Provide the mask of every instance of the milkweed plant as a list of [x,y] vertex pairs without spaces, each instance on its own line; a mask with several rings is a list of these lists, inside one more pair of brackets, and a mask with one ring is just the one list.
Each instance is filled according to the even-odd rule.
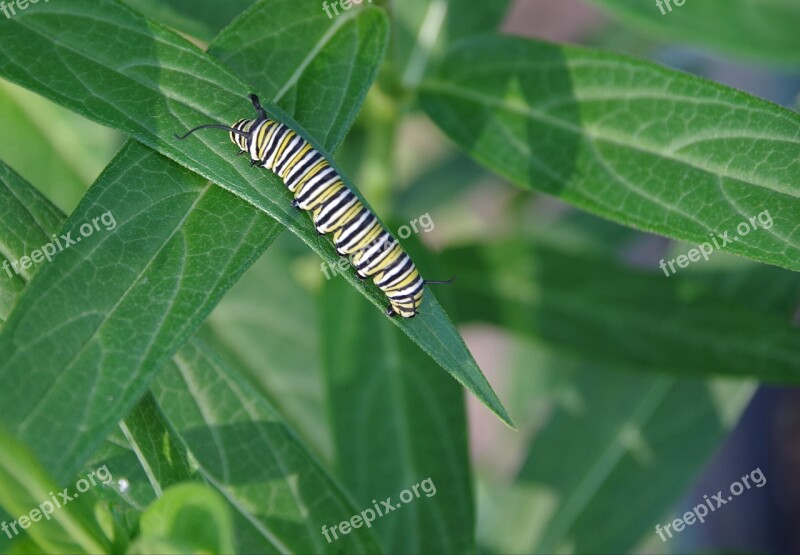
[[800,296],[800,121],[800,4],[792,0],[489,0],[4,0],[0,5],[0,548],[4,553],[365,553],[409,554],[797,552],[795,473],[798,412]]

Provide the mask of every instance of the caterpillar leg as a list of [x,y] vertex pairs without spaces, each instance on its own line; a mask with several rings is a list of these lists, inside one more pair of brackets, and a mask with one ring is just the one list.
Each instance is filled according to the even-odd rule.
[[396,298],[390,301],[390,305],[387,309],[386,314],[391,317],[391,316],[398,315],[404,318],[408,319],[412,318],[418,314],[417,306],[418,306],[417,300],[415,295],[408,295],[410,296]]

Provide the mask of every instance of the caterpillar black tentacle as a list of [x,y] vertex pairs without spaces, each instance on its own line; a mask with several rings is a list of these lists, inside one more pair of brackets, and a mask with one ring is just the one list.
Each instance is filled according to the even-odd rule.
[[315,229],[321,235],[330,234],[339,256],[352,255],[357,277],[362,280],[370,277],[389,299],[386,315],[410,318],[419,313],[425,284],[448,283],[453,281],[426,281],[422,279],[412,260],[374,215],[346,185],[328,161],[303,138],[284,124],[271,120],[256,95],[250,94],[249,98],[258,114],[257,119],[241,119],[230,127],[215,124],[201,125],[176,138],[184,139],[197,130],[209,128],[227,130],[231,140],[242,152],[250,155],[252,165],[266,168],[274,172],[294,195],[293,207],[310,212]]
[[457,276],[453,276],[453,277],[447,280],[423,280],[423,283],[427,285],[428,284],[451,284],[456,280]]

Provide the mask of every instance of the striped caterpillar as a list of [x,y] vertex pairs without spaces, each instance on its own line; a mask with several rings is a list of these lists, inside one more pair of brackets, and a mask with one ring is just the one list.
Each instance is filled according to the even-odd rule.
[[452,283],[453,279],[445,281],[423,280],[411,259],[375,216],[346,185],[328,161],[303,138],[287,126],[270,119],[255,94],[248,96],[258,115],[256,119],[241,119],[229,127],[215,124],[201,125],[176,138],[183,140],[199,129],[213,128],[228,130],[231,139],[240,149],[239,154],[250,154],[251,165],[267,168],[277,175],[294,195],[293,206],[297,209],[310,212],[317,232],[324,235],[331,234],[335,248],[340,256],[352,255],[357,277],[363,280],[370,277],[390,300],[386,312],[388,316],[399,315],[404,318],[411,318],[419,312],[425,284]]

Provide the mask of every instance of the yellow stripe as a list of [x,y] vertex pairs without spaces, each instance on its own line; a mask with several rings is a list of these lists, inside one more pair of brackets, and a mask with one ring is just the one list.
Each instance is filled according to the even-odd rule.
[[262,128],[259,133],[257,147],[258,158],[263,160],[266,150],[266,148],[273,135],[277,130],[279,126],[276,122],[268,121]]
[[365,247],[377,238],[383,230],[383,229],[379,222],[375,220],[373,227],[367,232],[359,243],[357,243],[353,249],[353,253]]
[[371,276],[381,271],[398,259],[402,253],[402,250],[399,245],[395,245],[388,255],[372,270]]
[[390,288],[384,288],[383,290],[386,292],[390,292],[399,290],[403,289],[412,283],[416,280],[418,276],[418,272],[412,271],[407,278],[406,278],[398,284],[394,285]]
[[[373,245],[371,243],[374,241],[379,241],[380,236],[384,231],[382,226],[378,226],[378,232],[375,237],[368,241],[366,243],[361,249],[359,249],[354,258],[354,264],[359,265],[363,262],[368,252]],[[383,251],[378,251],[376,255],[381,253]]]
[[[342,181],[338,180],[331,184],[318,196],[313,199],[314,204],[302,209],[307,210],[314,210],[314,216],[317,217],[319,212],[322,208],[322,204],[333,195],[339,192],[345,187]],[[321,187],[325,185],[323,184],[318,186]]]
[[290,173],[292,169],[308,152],[312,148],[310,144],[306,142],[305,146],[303,146],[297,154],[286,164],[282,173],[280,176],[283,180]]
[[313,167],[305,172],[305,173],[300,179],[294,191],[295,198],[301,195],[303,187],[307,184],[306,183],[321,171],[328,167],[327,161],[323,158]]
[[283,138],[281,143],[279,145],[276,153],[273,158],[273,162],[272,166],[275,167],[280,159],[284,151],[293,138],[297,135],[293,130],[289,130]]
[[[356,266],[360,266],[364,259],[367,255],[367,251],[375,245],[368,244],[373,242],[369,241],[367,245],[364,245],[364,248],[358,250],[353,258],[353,262]],[[384,229],[379,229],[378,233],[374,240],[377,241],[381,234],[380,232]],[[375,253],[376,257],[377,255],[384,251],[379,251]],[[363,269],[366,270],[366,268]]]
[[[380,231],[380,226],[377,221],[373,221],[371,226],[364,231],[364,235],[360,241],[343,252],[350,254],[358,251],[371,241],[370,234],[377,235]],[[344,228],[340,228],[335,233],[333,238],[335,243],[337,244],[344,232]]]
[[335,230],[337,230],[343,227],[356,215],[365,207],[357,200],[353,207],[343,214],[336,220],[328,223],[327,228],[329,233]]

